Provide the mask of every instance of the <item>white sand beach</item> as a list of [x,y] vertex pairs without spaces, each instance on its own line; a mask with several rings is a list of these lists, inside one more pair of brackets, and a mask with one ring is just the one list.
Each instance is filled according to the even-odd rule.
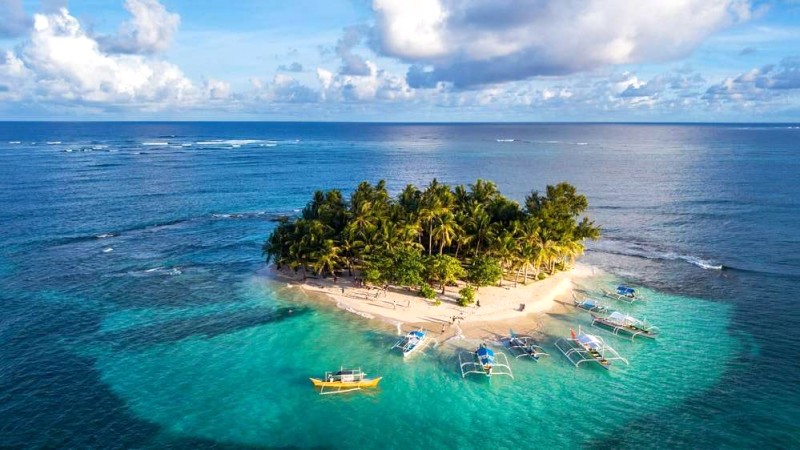
[[307,294],[326,299],[341,309],[368,319],[378,320],[394,325],[402,325],[406,328],[420,326],[433,332],[440,333],[445,337],[460,334],[468,338],[484,338],[493,334],[503,334],[511,327],[522,330],[536,328],[536,316],[563,306],[562,302],[572,303],[572,290],[581,280],[594,275],[594,267],[579,264],[566,272],[560,272],[546,279],[526,284],[503,281],[503,286],[493,286],[481,287],[476,293],[476,303],[463,308],[457,304],[458,291],[463,285],[448,287],[444,295],[437,291],[440,305],[422,297],[415,291],[391,287],[385,291],[379,288],[358,287],[350,277],[341,277],[334,283],[333,278],[309,278],[303,283],[301,276],[288,271],[271,271],[276,277],[304,290]]

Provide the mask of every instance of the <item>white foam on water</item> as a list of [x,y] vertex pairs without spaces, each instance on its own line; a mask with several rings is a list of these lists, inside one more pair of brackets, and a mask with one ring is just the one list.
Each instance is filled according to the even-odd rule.
[[515,142],[515,139],[496,139],[496,142]]
[[104,233],[94,236],[99,239],[107,238],[116,236],[115,234],[111,233]]
[[7,143],[12,144],[21,144],[21,141],[10,141]]
[[581,146],[588,145],[588,143],[584,142],[579,142],[575,144]]
[[144,142],[140,144],[143,146],[167,146],[170,144],[167,142]]
[[103,253],[108,253],[113,251],[113,248],[109,247],[104,249],[103,248]]
[[688,256],[680,258],[694,265],[707,270],[722,270],[723,265],[713,263],[713,262],[696,257],[692,256]]

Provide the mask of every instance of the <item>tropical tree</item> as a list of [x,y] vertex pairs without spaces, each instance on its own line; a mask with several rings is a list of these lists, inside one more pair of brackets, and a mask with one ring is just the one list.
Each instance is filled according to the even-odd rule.
[[471,283],[478,287],[491,285],[497,283],[502,277],[502,269],[498,260],[487,256],[481,256],[474,259],[467,269],[467,280]]
[[446,285],[464,277],[466,273],[460,262],[454,257],[447,255],[435,255],[427,258],[427,271],[429,279],[439,282],[442,290],[441,293],[444,294]]

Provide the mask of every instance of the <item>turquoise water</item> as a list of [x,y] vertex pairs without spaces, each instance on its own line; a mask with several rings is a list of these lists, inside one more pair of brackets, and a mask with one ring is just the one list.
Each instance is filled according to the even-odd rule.
[[[795,228],[800,218],[795,186],[800,185],[800,131],[785,126],[513,124],[439,125],[212,123],[48,124],[0,123],[0,306],[0,447],[27,448],[484,448],[653,448],[799,448],[800,352],[790,339],[800,325],[800,310],[790,296],[800,284],[800,245]],[[566,179],[588,195],[591,215],[604,229],[604,239],[590,244],[583,260],[605,274],[584,283],[593,289],[625,282],[640,286],[651,300],[643,305],[614,305],[661,327],[657,341],[625,339],[591,327],[588,313],[556,311],[515,332],[535,332],[551,355],[538,362],[511,360],[515,378],[460,377],[457,351],[474,348],[479,341],[449,340],[406,361],[388,350],[397,338],[397,329],[348,314],[266,277],[260,247],[279,216],[298,212],[316,189],[351,188],[361,181],[385,178],[392,193],[409,183],[424,185],[434,177],[445,183],[469,183],[480,177],[495,180],[503,193],[519,201],[530,191]],[[574,368],[552,345],[577,325],[603,337],[631,362],[606,371],[590,365]],[[359,366],[371,375],[385,377],[378,389],[337,396],[318,396],[307,378],[342,366]],[[249,139],[253,142],[234,148],[230,139]]]
[[[560,447],[575,447],[593,440],[612,439],[633,418],[677,405],[695,392],[715,385],[739,343],[725,332],[730,309],[701,299],[672,296],[646,291],[651,302],[626,308],[660,325],[664,331],[659,341],[630,341],[590,327],[589,315],[573,312],[545,317],[543,330],[532,321],[551,356],[538,362],[511,360],[515,378],[474,376],[462,379],[457,365],[457,351],[473,347],[480,341],[450,340],[408,360],[388,350],[397,338],[393,329],[325,307],[271,324],[216,336],[195,336],[173,343],[158,344],[142,349],[116,349],[93,344],[80,349],[95,358],[102,379],[139,418],[156,424],[173,437],[200,437],[234,444],[303,447],[323,446],[375,448],[444,447],[469,448],[489,437],[496,448],[518,448],[521,442],[538,439]],[[632,363],[616,363],[609,372],[591,365],[575,369],[551,344],[578,324],[604,338]],[[306,378],[340,366],[360,366],[371,375],[384,377],[378,390],[335,396],[319,396]],[[267,308],[306,303],[301,294],[266,278],[252,278],[240,286],[242,301],[231,308]],[[124,311],[108,316],[103,323],[105,332],[138,327],[212,311],[170,310]],[[595,280],[605,285],[613,280]]]

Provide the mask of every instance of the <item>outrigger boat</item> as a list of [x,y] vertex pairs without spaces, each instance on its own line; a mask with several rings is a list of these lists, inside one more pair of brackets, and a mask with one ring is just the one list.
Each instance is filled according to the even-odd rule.
[[617,311],[613,311],[607,316],[592,314],[593,319],[592,326],[601,326],[609,329],[613,334],[618,335],[622,333],[630,335],[633,340],[636,336],[641,336],[653,339],[659,334],[658,328],[644,321],[635,318],[631,316]]
[[325,372],[324,379],[310,378],[315,388],[320,388],[320,395],[342,393],[357,390],[364,388],[372,388],[377,386],[382,377],[372,378],[367,378],[365,373],[360,369],[346,369],[342,368],[338,371],[334,372]]
[[540,356],[550,356],[543,349],[541,346],[535,344],[535,340],[533,337],[524,335],[518,335],[513,332],[513,330],[510,330],[510,336],[502,338],[501,341],[507,347],[509,351],[515,358],[528,357],[538,362]]
[[594,335],[584,333],[580,331],[576,334],[574,330],[570,330],[571,334],[571,338],[562,338],[556,341],[555,345],[569,360],[573,364],[578,367],[585,362],[596,362],[603,368],[608,370],[613,360],[619,360],[628,365],[628,361],[617,353],[614,349],[604,342],[602,338]]
[[506,375],[514,378],[506,356],[503,352],[496,353],[485,344],[481,344],[474,352],[460,352],[459,357],[460,367],[463,379],[468,374],[482,374],[488,377],[495,375]]
[[397,342],[391,349],[400,349],[405,358],[415,351],[420,349],[427,345],[429,339],[426,334],[422,329],[411,331]]
[[590,298],[585,298],[581,300],[573,295],[573,303],[575,307],[591,312],[605,312],[609,309],[605,304],[597,300]]
[[619,285],[614,292],[602,289],[603,295],[607,297],[626,302],[631,303],[638,301],[644,300],[640,293],[636,289],[623,285]]

